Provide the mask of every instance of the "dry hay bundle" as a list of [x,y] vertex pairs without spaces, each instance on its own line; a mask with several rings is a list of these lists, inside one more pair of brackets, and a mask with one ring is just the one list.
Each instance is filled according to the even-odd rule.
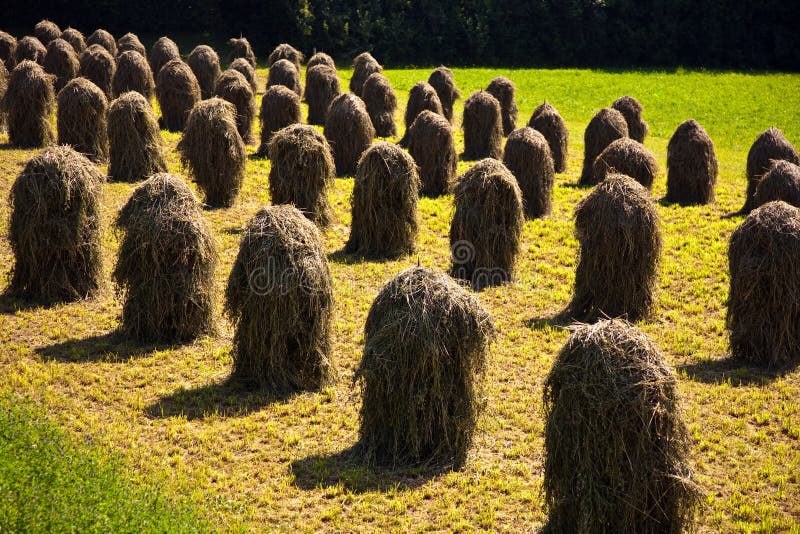
[[384,142],[378,142],[366,151],[359,162],[355,177],[352,196],[352,218],[350,235],[345,247],[345,253],[372,258],[392,258],[414,252],[419,223],[417,210],[418,194],[420,184],[416,166],[411,156],[395,144]]
[[530,127],[525,127],[514,131],[508,137],[504,150],[503,163],[516,178],[522,193],[525,216],[532,218],[537,218],[551,214],[554,177],[554,166],[549,147],[543,135]]
[[107,98],[112,97],[112,82],[116,68],[116,63],[114,59],[106,49],[99,45],[90,45],[81,55],[79,63],[79,75],[87,79],[93,83],[103,91]]
[[10,196],[11,214],[8,236],[15,259],[15,263],[8,291],[11,295],[43,302],[72,301],[92,296],[100,286],[102,269],[99,201],[102,190],[102,177],[92,163],[69,147],[55,146],[45,150],[29,160],[12,187]]
[[287,60],[294,64],[298,72],[301,70],[302,64],[304,57],[303,53],[299,51],[292,46],[286,43],[277,45],[268,57],[268,66],[272,66],[276,62],[283,59]]
[[179,49],[176,43],[166,36],[161,36],[152,46],[148,55],[148,59],[152,72],[156,79],[162,67],[171,61],[176,59],[180,60],[181,58]]
[[45,19],[37,23],[34,27],[34,34],[39,41],[46,47],[52,41],[61,37],[61,31],[57,24]]
[[451,224],[449,235],[451,251],[451,276],[468,281],[473,289],[481,290],[487,287],[501,285],[513,279],[515,261],[519,250],[524,220],[522,193],[516,179],[502,163],[493,158],[486,158],[475,164],[457,180],[454,193],[455,212]]
[[503,131],[503,135],[507,136],[516,129],[516,124],[518,113],[518,108],[515,99],[515,86],[512,81],[505,77],[499,76],[492,80],[486,89],[486,91],[497,99],[501,106]]
[[333,369],[329,359],[331,351],[331,325],[333,309],[333,289],[328,265],[317,228],[294,207],[282,205],[263,208],[252,218],[243,232],[238,255],[231,272],[226,292],[226,311],[235,327],[233,355],[233,376],[275,391],[318,390],[332,380]]
[[137,35],[129,32],[118,39],[117,44],[117,57],[127,51],[134,51],[139,53],[144,58],[148,57],[146,49],[139,39]]
[[179,177],[166,173],[158,173],[153,175],[135,189],[115,219],[115,226],[122,234],[116,265],[112,277],[123,301],[122,330],[126,336],[142,341],[157,342],[186,342],[214,331],[214,274],[217,262],[213,233],[204,218],[201,207],[191,190]]
[[86,40],[87,48],[94,44],[101,46],[114,58],[117,54],[117,50],[116,41],[112,34],[103,29],[96,29]]
[[253,122],[256,114],[256,104],[254,95],[248,82],[242,74],[236,70],[228,69],[218,78],[215,88],[215,95],[233,104],[236,110],[236,121],[237,131],[246,145],[254,142],[254,137],[252,131]]
[[800,166],[784,160],[774,160],[768,172],[764,174],[757,187],[755,195],[755,207],[761,206],[769,202],[781,200],[795,207],[800,207]]
[[198,102],[190,113],[181,139],[177,146],[182,163],[190,172],[193,179],[205,193],[205,203],[211,207],[231,207],[234,202],[243,182],[247,155],[245,145],[236,128],[236,110],[233,104],[218,97]]
[[214,89],[217,79],[221,74],[219,57],[215,51],[210,47],[206,45],[199,45],[193,49],[187,58],[187,64],[189,65],[196,77],[200,86],[202,99],[207,99],[213,96]]
[[63,31],[60,38],[67,42],[71,45],[78,56],[84,52],[86,48],[86,44],[84,36],[79,30],[69,27]]
[[714,201],[715,196],[714,191],[718,173],[718,164],[713,142],[703,127],[693,119],[689,119],[678,126],[668,144],[667,163],[668,171],[666,200],[684,205],[701,204],[706,204]]
[[108,157],[107,117],[108,107],[108,101],[104,93],[97,86],[87,79],[78,77],[69,82],[58,94],[57,121],[58,145],[69,145],[95,163],[101,163],[106,161]]
[[359,97],[349,93],[345,93],[336,98],[331,104],[324,128],[324,134],[331,147],[336,165],[336,171],[339,176],[353,174],[363,153],[369,148],[375,135],[375,131],[363,102]]
[[229,39],[228,44],[231,48],[231,51],[229,55],[229,64],[238,58],[245,58],[255,69],[256,65],[256,58],[249,42],[246,38],[243,37],[239,38],[233,38]]
[[307,63],[306,68],[309,69],[317,65],[325,65],[335,70],[336,70],[335,62],[331,56],[325,53],[321,52],[317,52],[311,57]]
[[308,123],[315,125],[324,125],[328,109],[333,100],[341,94],[340,83],[337,72],[333,69],[323,64],[319,64],[308,68],[306,75],[306,85],[304,98],[308,105]]
[[420,112],[428,110],[444,116],[441,103],[435,90],[431,85],[426,82],[417,82],[411,89],[409,93],[409,97],[404,115],[405,132],[399,143],[402,146],[406,147],[408,130]]
[[253,95],[257,95],[257,76],[255,70],[245,58],[238,58],[230,64],[228,69],[237,71],[243,75],[250,85]]
[[134,182],[142,180],[153,174],[166,171],[163,142],[156,118],[150,104],[140,93],[131,90],[110,103],[108,115],[109,161],[108,172],[109,180],[125,182]]
[[269,157],[269,143],[275,133],[288,126],[301,122],[301,105],[299,96],[285,86],[279,85],[268,89],[262,98],[260,112],[261,134],[261,143],[258,152],[260,156]]
[[382,73],[372,73],[364,83],[362,89],[362,98],[366,106],[371,121],[378,137],[392,137],[396,136],[397,132],[394,116],[397,106],[397,99],[390,82]]
[[487,356],[496,331],[491,317],[475,297],[442,272],[420,267],[413,267],[403,271],[383,287],[370,308],[365,326],[365,342],[363,356],[354,378],[361,386],[363,399],[360,414],[359,445],[366,461],[370,464],[460,469],[466,461],[483,405],[482,394]]
[[626,121],[630,138],[642,144],[648,133],[649,129],[647,122],[641,117],[643,107],[639,101],[632,97],[628,96],[623,96],[614,101],[611,107],[622,113]]
[[580,246],[573,298],[566,311],[575,320],[594,321],[601,317],[624,317],[633,322],[650,316],[655,306],[656,278],[662,247],[662,240],[658,213],[649,192],[632,178],[622,175],[610,175],[579,203],[575,212],[576,236]]
[[633,178],[648,189],[652,189],[653,182],[658,171],[658,165],[654,156],[640,143],[630,138],[621,138],[608,145],[596,158],[593,167],[593,180],[598,183],[604,180],[609,174],[623,174]]
[[800,157],[793,146],[779,129],[773,127],[760,134],[751,147],[747,159],[747,180],[746,201],[740,212],[747,214],[755,207],[754,201],[755,194],[758,184],[762,177],[770,168],[773,160],[785,160],[795,164],[800,164]]
[[15,65],[27,60],[35,62],[42,65],[47,51],[45,47],[37,38],[30,36],[25,36],[18,41],[15,50]]
[[456,176],[458,159],[452,128],[448,120],[437,113],[426,110],[419,114],[409,129],[407,145],[409,153],[417,164],[421,183],[420,195],[431,197],[436,197],[449,193]]
[[310,125],[294,124],[276,132],[269,143],[269,150],[271,165],[269,177],[270,197],[273,204],[292,204],[311,220],[321,227],[329,226],[332,216],[332,211],[327,196],[328,191],[333,184],[335,175],[335,166],[328,143],[322,134]]
[[270,66],[268,75],[267,88],[277,85],[282,85],[292,90],[302,97],[303,89],[299,72],[293,63],[287,60],[278,60]]
[[353,72],[349,84],[350,91],[357,96],[361,98],[363,85],[367,78],[374,73],[383,71],[383,67],[375,59],[369,52],[364,52],[354,58],[353,63]]
[[193,107],[201,98],[200,88],[197,79],[189,66],[180,59],[172,59],[160,68],[156,81],[156,96],[162,113],[163,127],[170,131],[178,132],[183,130],[189,113]]
[[628,137],[627,124],[623,115],[617,110],[610,108],[603,108],[591,119],[584,133],[584,158],[582,171],[579,181],[579,185],[595,185],[599,182],[595,178],[593,171],[594,161],[603,150],[615,140]]
[[800,210],[782,201],[773,201],[753,210],[731,237],[728,255],[730,272],[730,283],[727,318],[732,356],[754,363],[778,368],[797,365],[800,361],[800,271]]
[[496,98],[485,91],[476,91],[465,102],[462,128],[464,132],[464,148],[463,159],[468,160],[476,160],[484,158],[491,158],[500,159],[502,155],[502,142],[503,134],[500,105]]
[[533,128],[544,136],[548,143],[553,160],[555,172],[560,173],[566,172],[567,168],[568,152],[568,131],[565,121],[554,107],[548,103],[546,101],[535,109],[528,124],[529,127]]
[[23,148],[41,147],[53,143],[54,137],[50,122],[50,116],[54,107],[54,96],[52,78],[36,63],[32,61],[23,61],[14,68],[9,77],[8,86],[2,101],[2,108],[6,114],[9,138],[9,144]]
[[15,58],[15,54],[17,43],[17,39],[9,33],[0,30],[0,61],[2,61],[8,71],[12,70],[16,63]]
[[2,103],[8,87],[9,74],[4,63],[0,60],[0,133],[4,133],[6,130],[6,113],[3,107]]
[[461,97],[460,91],[456,85],[453,73],[448,67],[440,66],[433,71],[429,77],[428,82],[435,90],[442,106],[442,112],[449,122],[453,123],[453,108],[455,101]]
[[691,527],[701,494],[692,477],[689,461],[691,439],[683,419],[676,375],[658,348],[639,330],[623,320],[604,320],[592,325],[575,325],[568,340],[557,356],[544,384],[545,440],[544,478],[543,485],[549,517],[543,533],[577,532],[679,533]]
[[133,50],[129,50],[121,53],[117,58],[117,65],[112,80],[112,88],[113,94],[117,97],[126,92],[131,91],[136,91],[143,95],[149,101],[153,94],[155,84],[152,73],[148,64],[143,55]]
[[55,77],[54,88],[56,94],[71,80],[77,76],[80,68],[79,60],[72,46],[62,39],[58,38],[51,41],[48,46],[46,55],[43,62],[43,66],[46,72]]

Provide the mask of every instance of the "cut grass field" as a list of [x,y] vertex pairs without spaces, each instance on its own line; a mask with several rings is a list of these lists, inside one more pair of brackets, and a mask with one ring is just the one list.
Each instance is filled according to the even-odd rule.
[[[0,298],[0,392],[33,398],[78,440],[90,440],[118,452],[126,469],[137,476],[158,477],[161,492],[170,499],[186,499],[219,530],[527,530],[545,521],[541,489],[543,457],[542,383],[568,332],[551,321],[569,302],[576,262],[572,215],[576,204],[590,190],[575,186],[581,168],[583,130],[593,114],[626,93],[641,100],[652,132],[645,142],[662,166],[652,193],[659,199],[665,194],[667,141],[684,119],[696,118],[714,139],[720,164],[717,204],[688,208],[659,204],[664,244],[656,315],[639,326],[655,341],[678,372],[685,415],[694,443],[691,461],[706,496],[698,520],[702,532],[800,532],[800,370],[776,375],[730,362],[724,319],[728,285],[727,244],[741,217],[726,217],[744,204],[746,152],[758,133],[775,124],[791,142],[800,145],[800,75],[697,72],[613,72],[582,70],[511,70],[455,69],[455,76],[464,98],[501,73],[516,82],[521,125],[545,98],[559,110],[570,128],[568,172],[556,176],[552,217],[525,223],[515,282],[477,294],[494,317],[500,333],[487,362],[486,407],[468,463],[460,473],[379,472],[348,462],[346,452],[357,441],[359,392],[350,386],[363,346],[363,327],[368,308],[381,286],[403,268],[418,264],[446,269],[449,265],[448,233],[453,198],[421,199],[418,253],[392,261],[363,263],[338,254],[348,237],[352,178],[337,179],[331,198],[336,220],[324,236],[335,288],[332,360],[339,374],[335,383],[321,392],[277,398],[263,392],[244,391],[226,380],[231,370],[231,326],[220,318],[220,335],[177,348],[129,345],[114,334],[121,308],[110,284],[92,301],[42,308]],[[215,232],[221,259],[216,288],[220,296],[237,251],[240,230],[257,210],[268,202],[268,161],[251,158],[242,192],[234,208],[205,212]],[[109,224],[134,185],[113,183],[105,186],[103,229],[106,281],[119,243]],[[36,151],[0,149],[0,196],[5,197],[25,161]],[[396,116],[402,134],[402,113],[410,86],[428,76],[430,69],[386,71],[402,105]],[[180,135],[165,132],[170,170],[183,174],[174,149]],[[0,245],[0,271],[8,272],[14,262],[6,239]],[[0,202],[0,234],[7,235],[8,203]],[[456,124],[460,125],[463,99],[456,104]],[[463,150],[463,135],[457,131],[457,148]],[[351,73],[342,69],[343,88]],[[261,91],[267,71],[259,70]],[[459,173],[470,165],[460,161]]]

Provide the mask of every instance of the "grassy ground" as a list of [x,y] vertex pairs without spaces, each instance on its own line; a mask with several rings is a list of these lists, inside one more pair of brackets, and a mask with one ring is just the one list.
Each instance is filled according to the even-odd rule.
[[[417,254],[394,261],[355,263],[331,256],[336,295],[333,358],[338,371],[337,383],[323,391],[278,400],[263,393],[244,392],[229,384],[231,327],[221,318],[221,335],[178,348],[129,346],[113,335],[121,308],[110,286],[93,301],[42,309],[0,299],[0,389],[32,397],[47,406],[72,434],[119,450],[126,468],[138,474],[163,474],[162,492],[191,499],[220,529],[333,530],[522,530],[544,522],[541,493],[543,429],[540,392],[546,373],[568,333],[548,321],[569,301],[577,255],[571,213],[588,190],[574,187],[581,166],[583,130],[593,113],[627,92],[642,100],[652,132],[645,144],[657,157],[662,168],[653,191],[657,198],[665,193],[665,161],[667,140],[679,123],[691,116],[704,125],[716,143],[720,167],[717,205],[697,207],[659,206],[665,240],[657,315],[641,326],[658,344],[679,373],[686,417],[695,443],[692,460],[707,497],[699,519],[702,532],[800,532],[800,374],[772,375],[729,363],[724,318],[728,279],[726,254],[728,238],[741,219],[723,217],[744,202],[746,152],[758,132],[776,124],[794,144],[800,144],[800,75],[685,72],[606,72],[582,70],[500,70],[464,69],[454,73],[465,97],[502,72],[517,84],[521,124],[544,98],[557,107],[571,128],[569,172],[557,176],[553,217],[526,223],[515,283],[481,292],[479,298],[495,317],[500,334],[488,361],[486,407],[469,463],[462,472],[435,476],[418,472],[381,473],[346,463],[343,453],[356,442],[359,396],[350,383],[362,349],[364,319],[379,287],[401,269],[417,263],[447,269],[449,261],[447,234],[452,210],[450,197],[420,200],[421,227]],[[206,212],[218,237],[221,264],[216,277],[220,294],[238,248],[238,231],[261,205],[268,204],[268,161],[250,160],[244,188],[234,208]],[[332,199],[337,221],[324,235],[326,252],[336,253],[347,239],[352,178],[337,179]],[[111,270],[119,240],[108,225],[133,186],[108,183],[103,208],[106,273]],[[2,148],[0,155],[0,195],[5,197],[25,160],[34,152]],[[429,70],[387,71],[403,105],[412,83],[427,78]],[[166,133],[171,170],[181,172],[173,149],[180,136]],[[13,267],[6,240],[0,244],[0,272]],[[0,202],[0,234],[7,232],[8,205]],[[343,88],[351,74],[342,70]]]

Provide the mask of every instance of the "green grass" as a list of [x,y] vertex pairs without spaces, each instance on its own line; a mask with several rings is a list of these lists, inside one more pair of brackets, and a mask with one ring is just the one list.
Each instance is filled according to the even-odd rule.
[[[653,191],[657,199],[665,194],[666,144],[681,121],[693,117],[706,127],[716,144],[721,167],[715,205],[686,208],[658,205],[665,242],[659,281],[658,307],[653,319],[639,325],[658,344],[678,373],[685,415],[694,443],[691,461],[707,497],[699,519],[701,532],[800,532],[800,371],[777,376],[730,363],[724,320],[728,281],[727,242],[740,217],[725,218],[744,203],[746,152],[758,133],[775,124],[794,144],[800,143],[800,75],[703,72],[613,72],[582,70],[511,70],[457,69],[454,74],[465,97],[502,73],[517,83],[521,125],[544,98],[557,107],[570,128],[569,171],[556,177],[553,216],[525,224],[515,283],[477,294],[496,320],[499,335],[488,360],[485,410],[467,466],[459,473],[377,472],[347,462],[343,454],[357,441],[359,394],[350,386],[363,346],[363,327],[367,311],[379,288],[399,271],[416,263],[446,269],[449,263],[448,231],[453,198],[421,199],[418,253],[388,262],[352,262],[330,257],[336,297],[332,356],[339,378],[324,391],[276,399],[264,393],[244,392],[225,382],[231,370],[231,325],[220,318],[220,335],[175,348],[135,347],[119,343],[110,333],[117,327],[120,304],[109,286],[94,300],[42,309],[0,299],[0,386],[32,397],[56,416],[71,436],[91,435],[94,441],[119,453],[126,469],[160,479],[160,490],[169,498],[191,500],[220,530],[521,530],[540,525],[545,519],[541,489],[543,447],[541,397],[543,379],[568,334],[548,321],[570,301],[577,249],[571,217],[576,204],[589,190],[575,187],[582,160],[583,129],[595,112],[626,92],[641,99],[652,132],[645,142],[662,166]],[[235,207],[205,212],[220,243],[217,288],[220,296],[238,248],[238,231],[261,205],[268,204],[268,161],[249,160],[244,188]],[[323,234],[326,252],[340,251],[347,239],[352,178],[337,179],[331,198],[337,221]],[[104,248],[107,280],[119,243],[109,223],[134,186],[108,183],[103,201]],[[0,197],[5,198],[22,165],[34,152],[3,148],[0,152]],[[397,115],[400,133],[406,93],[415,82],[427,78],[427,70],[387,70],[402,106]],[[179,135],[166,133],[171,171],[181,172],[174,149]],[[0,271],[8,271],[14,262],[7,241],[0,242]],[[0,234],[7,234],[8,204],[0,202]],[[456,123],[460,124],[463,99],[456,106]],[[457,130],[457,149],[463,149],[463,135]],[[344,88],[351,74],[342,70]]]

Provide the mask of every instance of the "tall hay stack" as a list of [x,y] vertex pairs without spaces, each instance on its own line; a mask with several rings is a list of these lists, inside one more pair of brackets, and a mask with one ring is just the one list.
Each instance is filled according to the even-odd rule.
[[9,138],[9,144],[22,148],[42,147],[52,143],[55,139],[50,122],[50,116],[54,108],[54,97],[52,79],[38,64],[32,61],[23,61],[16,66],[10,75],[7,89],[2,101],[2,108],[6,114]]
[[249,84],[245,78],[240,72],[228,68],[218,79],[215,88],[215,96],[222,98],[235,106],[236,110],[236,122],[237,130],[245,144],[250,144],[254,142],[254,137],[252,131],[252,127],[256,114],[256,104],[254,95]]
[[418,115],[423,111],[428,110],[444,116],[441,103],[435,90],[431,85],[426,82],[417,82],[411,89],[409,93],[409,97],[404,115],[405,132],[399,143],[403,147],[407,146],[407,135],[410,127]]
[[143,55],[136,51],[132,50],[127,50],[120,53],[116,60],[117,64],[112,80],[112,88],[113,94],[117,97],[126,92],[131,91],[136,91],[143,95],[148,101],[152,98],[155,84],[149,65]]
[[455,101],[461,97],[460,92],[456,84],[453,72],[448,67],[440,66],[433,71],[429,77],[428,82],[435,90],[438,96],[442,106],[442,111],[445,117],[452,125],[453,121],[453,108]]
[[794,164],[784,160],[773,160],[773,163],[769,170],[764,174],[757,187],[755,195],[755,207],[759,207],[769,202],[781,200],[795,207],[800,207],[800,166]]
[[86,40],[87,48],[92,45],[96,44],[104,48],[112,57],[116,57],[117,53],[116,39],[107,31],[103,29],[96,29]]
[[503,135],[507,136],[516,129],[516,123],[518,115],[518,109],[515,98],[515,86],[512,81],[505,77],[500,76],[493,79],[487,87],[486,91],[497,99],[501,106],[502,121],[503,129]]
[[39,41],[46,47],[54,40],[60,38],[62,33],[58,25],[49,20],[43,19],[34,26],[34,34]]
[[643,107],[638,100],[630,96],[623,96],[614,101],[611,107],[619,111],[625,118],[630,138],[642,144],[649,131],[649,127],[646,121],[642,117]]
[[268,57],[268,66],[272,66],[276,62],[283,59],[290,61],[296,68],[298,72],[301,70],[304,59],[304,54],[288,44],[284,43],[276,46]]
[[374,73],[383,71],[383,68],[369,52],[364,52],[354,58],[353,63],[353,72],[349,84],[350,91],[358,97],[362,96],[363,85],[367,78]]
[[393,137],[397,135],[397,130],[394,117],[397,106],[397,99],[390,82],[382,73],[374,73],[367,78],[362,87],[362,96],[375,131],[377,137]]
[[658,165],[654,156],[640,143],[630,138],[621,138],[608,145],[596,158],[592,169],[594,180],[598,183],[602,181],[610,174],[623,174],[633,178],[649,190],[651,190],[655,178],[658,172]]
[[417,164],[421,183],[420,195],[430,197],[437,197],[450,192],[456,176],[458,159],[452,127],[447,119],[436,113],[426,110],[419,114],[408,131],[407,146],[409,153]]
[[269,143],[275,133],[284,128],[293,124],[301,122],[301,116],[302,110],[299,96],[287,87],[280,85],[269,87],[262,99],[260,111],[261,141],[258,154],[264,157],[269,157]]
[[15,50],[14,60],[16,65],[24,61],[33,61],[43,66],[44,59],[46,55],[46,48],[37,38],[30,36],[25,36],[18,41]]
[[517,180],[522,194],[525,215],[530,218],[539,218],[550,214],[552,210],[552,196],[554,181],[554,165],[546,139],[537,131],[529,127],[525,127],[514,131],[508,137],[504,150],[503,163]]
[[236,128],[236,109],[232,104],[218,97],[198,102],[190,113],[181,139],[177,147],[182,163],[190,172],[193,179],[204,192],[206,204],[211,207],[229,207],[233,205],[243,182],[247,154],[245,145]]
[[190,111],[201,98],[200,86],[194,74],[188,65],[178,58],[169,61],[160,68],[156,80],[156,95],[162,115],[163,127],[170,131],[179,132],[183,130]]
[[242,37],[240,38],[233,38],[229,39],[228,44],[231,48],[231,51],[229,55],[229,64],[239,57],[246,59],[255,69],[256,65],[256,58],[249,42],[246,38]]
[[137,35],[129,32],[118,39],[117,44],[117,57],[128,51],[134,51],[140,54],[144,58],[148,57],[146,49],[139,39]]
[[336,70],[324,64],[318,64],[307,69],[306,76],[306,84],[304,98],[308,105],[308,123],[314,125],[324,125],[328,109],[335,98],[341,94],[340,83]]
[[29,160],[12,186],[10,197],[11,214],[8,235],[15,261],[8,292],[15,296],[42,302],[73,301],[91,297],[100,288],[102,269],[99,203],[102,190],[102,177],[92,163],[69,147],[55,146],[46,149]]
[[162,36],[154,43],[149,52],[148,59],[153,75],[157,78],[161,68],[172,60],[181,60],[180,51],[176,43],[166,36]]
[[317,52],[311,57],[307,63],[306,68],[310,69],[315,66],[320,64],[325,65],[335,70],[336,70],[336,66],[335,62],[331,56],[325,53],[321,52]]
[[547,141],[550,149],[554,164],[554,169],[556,173],[563,173],[567,171],[568,149],[568,130],[564,120],[556,109],[548,103],[544,102],[535,109],[528,124],[532,128],[541,133]]
[[79,30],[69,27],[62,32],[62,33],[60,38],[69,43],[73,48],[78,57],[85,51],[87,45],[86,44],[84,35]]
[[713,202],[715,198],[714,190],[718,174],[718,164],[713,142],[703,127],[693,119],[689,119],[680,124],[668,143],[667,162],[668,171],[666,200],[684,205],[705,204]]
[[617,110],[610,108],[603,108],[591,119],[584,133],[584,158],[582,172],[578,183],[583,186],[597,185],[598,181],[594,175],[593,169],[594,161],[603,150],[615,140],[628,137],[627,124],[623,115]]
[[383,287],[370,308],[365,326],[364,354],[354,377],[362,389],[362,405],[360,411],[359,446],[366,463],[392,467],[409,466],[460,469],[466,461],[483,404],[482,397],[484,374],[489,348],[496,332],[492,320],[476,298],[442,272],[414,266],[403,271]]
[[303,94],[303,89],[299,72],[293,63],[287,60],[281,59],[272,64],[269,69],[267,84],[267,88],[277,85],[283,85],[297,93],[301,98]]
[[164,146],[157,120],[148,101],[139,92],[129,91],[110,103],[108,115],[109,163],[108,170],[109,181],[134,182],[143,180],[153,174],[167,171],[164,155]]
[[108,101],[102,90],[85,78],[74,78],[58,93],[57,120],[58,144],[71,146],[76,151],[83,154],[91,161],[98,163],[105,163],[108,158],[108,146],[107,123]]
[[106,49],[99,45],[89,45],[86,50],[82,53],[79,62],[79,75],[89,80],[102,90],[108,99],[113,96],[112,83],[116,69],[116,61]]
[[352,94],[346,93],[336,98],[331,104],[324,128],[324,134],[331,147],[336,165],[336,171],[338,176],[353,174],[363,153],[369,148],[375,135],[375,131],[363,102],[360,98]]
[[579,259],[575,277],[574,294],[566,312],[576,320],[591,322],[601,317],[624,317],[631,321],[648,318],[654,309],[658,267],[662,248],[662,240],[658,213],[649,192],[632,178],[622,175],[610,175],[579,203],[575,213],[576,236],[579,243]]
[[257,76],[255,70],[245,58],[238,58],[229,65],[228,70],[233,70],[237,71],[243,75],[250,85],[253,95],[257,95]]
[[372,258],[392,258],[414,252],[419,225],[417,207],[420,182],[415,164],[411,156],[395,144],[384,142],[378,142],[366,151],[359,162],[355,177],[352,198],[352,218],[350,235],[345,247],[345,253]]
[[476,91],[466,101],[464,107],[464,114],[462,127],[464,132],[464,149],[463,158],[467,160],[478,160],[484,158],[500,159],[502,155],[502,144],[503,134],[500,105],[496,98],[487,92],[483,91]]
[[187,59],[187,64],[189,65],[196,77],[200,86],[202,99],[212,98],[217,79],[221,74],[219,57],[215,51],[210,47],[206,45],[199,45],[192,50]]
[[262,209],[252,218],[243,232],[238,255],[231,272],[226,291],[226,310],[235,327],[233,356],[234,360],[233,375],[239,379],[279,392],[319,389],[331,381],[333,373],[331,361],[331,325],[333,310],[333,292],[330,272],[317,228],[293,206],[271,206]]
[[79,60],[72,46],[62,39],[58,38],[51,41],[47,48],[47,52],[43,62],[43,66],[46,72],[55,77],[54,88],[56,94],[71,80],[77,76],[79,71],[80,65]]
[[592,325],[575,325],[569,338],[555,360],[544,384],[545,440],[544,476],[543,486],[549,518],[542,532],[663,532],[676,533],[690,530],[701,494],[693,478],[689,462],[691,438],[683,420],[676,375],[656,346],[635,327],[621,320],[604,320]]
[[0,59],[4,64],[7,70],[11,71],[16,64],[15,57],[15,52],[17,44],[17,39],[12,35],[4,31],[0,31]]
[[214,274],[217,262],[213,233],[204,218],[200,204],[190,189],[179,177],[164,172],[153,175],[135,189],[117,216],[114,227],[123,235],[112,277],[123,300],[122,330],[127,337],[149,342],[186,342],[214,332]]
[[779,129],[772,127],[760,134],[749,150],[747,161],[747,180],[746,201],[740,212],[746,214],[753,210],[756,189],[762,177],[769,169],[773,160],[785,160],[796,165],[800,164],[800,157],[794,147]]

